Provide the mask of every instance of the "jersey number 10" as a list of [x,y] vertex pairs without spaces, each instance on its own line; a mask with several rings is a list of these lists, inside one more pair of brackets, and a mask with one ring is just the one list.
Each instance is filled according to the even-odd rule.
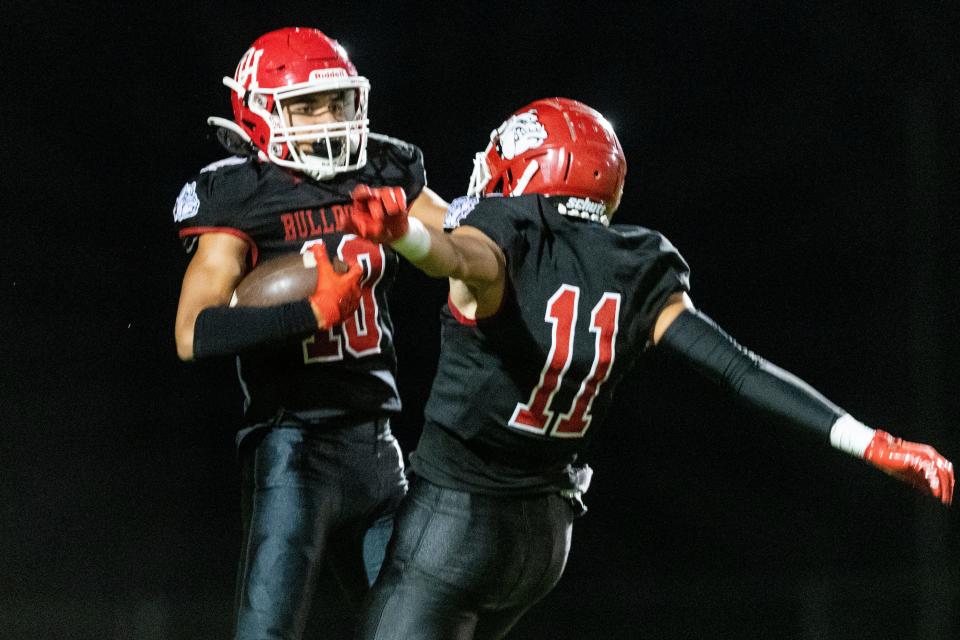
[[[384,273],[385,256],[382,246],[352,235],[345,235],[337,250],[337,257],[346,262],[357,262],[363,267],[365,275],[361,282],[362,288],[361,301],[358,310],[342,324],[317,333],[303,340],[304,363],[309,364],[344,360],[344,348],[354,358],[380,353],[381,331],[379,320],[379,310],[375,295],[375,289]],[[305,244],[301,251],[305,251],[317,240]]]
[[621,298],[619,293],[605,292],[591,312],[590,332],[594,334],[594,357],[591,371],[582,382],[569,410],[557,416],[550,406],[570,365],[573,355],[580,289],[574,285],[563,284],[550,298],[546,306],[545,321],[552,324],[552,344],[537,386],[533,389],[527,403],[518,403],[509,422],[510,426],[524,431],[555,437],[578,438],[584,436],[591,422],[590,408],[601,386],[609,377],[615,357],[614,347],[618,330],[618,321]]

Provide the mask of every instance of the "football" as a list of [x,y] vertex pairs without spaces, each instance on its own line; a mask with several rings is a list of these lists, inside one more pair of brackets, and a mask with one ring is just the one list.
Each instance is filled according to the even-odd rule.
[[[246,306],[259,307],[275,305],[307,298],[315,291],[317,276],[316,263],[312,253],[308,252],[301,254],[291,254],[272,259],[259,264],[244,277],[236,288],[230,306]],[[347,265],[335,258],[332,262],[335,272],[342,273],[347,272]]]

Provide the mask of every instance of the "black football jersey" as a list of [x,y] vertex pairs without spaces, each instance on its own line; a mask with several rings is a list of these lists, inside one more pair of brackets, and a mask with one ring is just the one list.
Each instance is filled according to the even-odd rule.
[[309,419],[359,411],[367,413],[398,412],[401,406],[395,379],[397,367],[386,293],[397,275],[398,259],[392,249],[343,232],[352,211],[351,190],[360,183],[372,186],[402,186],[411,202],[427,184],[421,153],[415,146],[377,134],[369,134],[366,166],[321,182],[250,156],[234,156],[209,165],[183,187],[173,212],[186,252],[192,252],[201,234],[215,232],[234,234],[248,243],[250,267],[284,254],[303,252],[311,245],[322,241],[330,257],[359,262],[364,269],[362,302],[357,312],[347,322],[284,347],[252,352],[238,357],[238,372],[246,400],[245,413],[251,424],[268,419],[281,410]]
[[647,345],[654,321],[672,293],[689,289],[689,267],[672,245],[660,234],[638,226],[616,225],[609,227],[560,215],[553,201],[537,194],[508,198],[482,198],[461,224],[476,227],[496,242],[506,256],[507,288],[501,308],[491,317],[470,322],[449,305],[442,312],[442,345],[439,366],[425,413],[426,425],[412,460],[415,471],[432,482],[457,489],[496,494],[540,493],[576,488],[574,462],[604,418],[618,382]]

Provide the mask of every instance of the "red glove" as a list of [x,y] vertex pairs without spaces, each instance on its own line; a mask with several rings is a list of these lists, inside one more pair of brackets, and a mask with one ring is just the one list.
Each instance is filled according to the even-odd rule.
[[377,243],[388,243],[405,235],[408,227],[406,196],[402,187],[380,187],[372,188],[366,185],[360,184],[355,187],[351,194],[353,200],[352,229],[357,235]]
[[952,463],[937,452],[934,448],[927,445],[905,441],[880,430],[876,430],[873,438],[864,452],[864,459],[889,474],[940,500],[945,505],[951,504],[954,486],[954,475]]
[[314,292],[308,297],[318,321],[318,327],[324,329],[340,324],[359,307],[361,292],[360,281],[363,271],[357,262],[350,265],[346,273],[340,274],[333,269],[323,245],[318,243],[309,247],[315,258],[317,267],[317,280]]

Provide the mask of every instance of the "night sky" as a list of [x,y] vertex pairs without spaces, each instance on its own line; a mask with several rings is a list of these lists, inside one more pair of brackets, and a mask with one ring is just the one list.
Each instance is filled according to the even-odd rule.
[[[474,156],[506,115],[538,97],[561,96],[582,100],[611,119],[629,162],[625,193],[617,220],[663,231],[692,266],[692,301],[743,344],[801,377],[861,420],[910,440],[927,442],[960,462],[960,230],[960,65],[960,9],[954,2],[620,2],[147,3],[143,4],[12,2],[3,11],[3,268],[0,273],[0,638],[204,639],[229,637],[239,533],[237,471],[232,441],[242,410],[232,359],[188,366],[175,357],[173,323],[185,258],[170,213],[180,187],[205,164],[224,156],[205,117],[229,115],[228,90],[219,83],[258,34],[284,26],[314,26],[340,40],[371,85],[371,129],[415,143],[424,151],[430,186],[448,200],[465,192]],[[587,517],[577,522],[568,567],[559,587],[524,618],[510,637],[529,639],[599,638],[954,639],[960,636],[960,515],[803,433],[793,432],[744,408],[687,369],[653,351],[643,358],[619,388],[619,402],[587,459],[595,470]],[[404,409],[393,425],[407,453],[414,448],[439,346],[437,314],[446,289],[404,265],[392,298]],[[339,604],[331,600],[315,637],[336,637],[343,622]]]

